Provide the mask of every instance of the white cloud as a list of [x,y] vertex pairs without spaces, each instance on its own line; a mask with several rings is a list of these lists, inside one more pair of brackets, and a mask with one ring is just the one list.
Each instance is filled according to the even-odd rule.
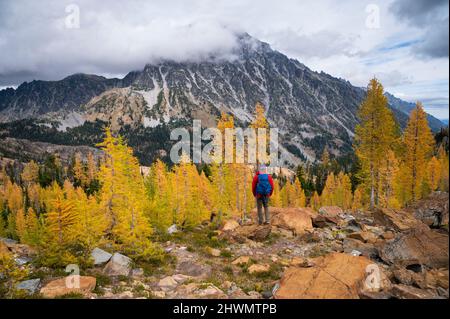
[[[376,2],[380,9],[380,29],[373,29],[366,27],[366,5],[373,2],[356,0],[342,1],[325,0],[311,1],[285,0],[281,2],[240,0],[178,0],[168,1],[162,0],[98,1],[78,0],[0,1],[0,85],[16,85],[25,80],[38,79],[59,79],[76,72],[81,72],[122,76],[131,70],[142,69],[145,64],[163,58],[182,60],[202,59],[211,55],[228,58],[235,44],[234,31],[244,31],[271,44],[274,48],[318,71],[323,71],[348,80],[357,86],[365,86],[371,76],[378,76],[389,91],[402,91],[410,97],[415,83],[434,83],[438,81],[448,81],[448,56],[429,53],[448,51],[448,38],[441,36],[442,23],[428,23],[426,27],[410,23],[411,17],[423,11],[423,6],[414,7],[410,10],[398,9],[404,7],[405,0],[385,0]],[[74,3],[80,7],[80,29],[69,29],[65,27],[66,5]],[[422,19],[435,18],[439,21],[445,20],[445,16],[433,14],[421,15]],[[439,87],[440,96],[448,96],[448,88]],[[405,42],[412,41],[410,45],[394,47]],[[447,9],[447,32],[448,36],[448,13]]]

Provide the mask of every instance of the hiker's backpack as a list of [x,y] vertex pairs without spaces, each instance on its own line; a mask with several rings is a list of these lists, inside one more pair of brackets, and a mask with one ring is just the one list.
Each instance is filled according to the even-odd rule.
[[256,193],[260,195],[268,195],[271,193],[272,189],[271,185],[269,181],[269,175],[267,174],[259,174],[258,176],[258,180],[256,188]]

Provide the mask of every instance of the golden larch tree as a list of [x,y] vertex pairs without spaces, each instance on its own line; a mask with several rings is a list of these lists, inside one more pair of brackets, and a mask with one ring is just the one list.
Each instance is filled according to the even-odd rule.
[[403,136],[404,156],[402,166],[404,168],[401,173],[401,185],[404,189],[404,196],[401,200],[402,204],[422,198],[423,183],[426,179],[426,172],[427,164],[431,157],[434,145],[434,139],[430,128],[429,128],[426,114],[421,103],[418,102],[415,109],[411,112],[409,120]]
[[380,179],[380,172],[382,160],[388,151],[393,149],[397,136],[398,131],[394,117],[388,106],[388,101],[384,94],[383,86],[375,78],[370,81],[367,90],[367,95],[365,99],[362,103],[358,112],[360,123],[355,130],[355,135],[354,144],[355,152],[361,164],[361,169],[360,176],[370,195],[370,208],[373,208],[379,204],[379,194],[378,194]]

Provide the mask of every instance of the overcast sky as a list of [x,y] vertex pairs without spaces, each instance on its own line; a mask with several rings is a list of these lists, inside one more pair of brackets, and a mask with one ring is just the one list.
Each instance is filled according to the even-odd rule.
[[[0,0],[0,87],[13,86],[35,79],[56,80],[77,72],[93,73],[108,76],[123,76],[131,70],[142,69],[145,64],[163,58],[179,60],[201,59],[211,53],[221,53],[225,58],[235,44],[234,33],[247,32],[285,54],[300,61],[312,69],[346,79],[356,86],[365,86],[374,75],[382,81],[386,89],[398,97],[410,101],[422,100],[428,112],[440,118],[448,118],[449,92],[449,14],[448,0],[348,0],[344,1],[318,0],[150,0],[107,1],[79,0],[72,1],[60,0]],[[79,26],[76,14],[79,9]]]

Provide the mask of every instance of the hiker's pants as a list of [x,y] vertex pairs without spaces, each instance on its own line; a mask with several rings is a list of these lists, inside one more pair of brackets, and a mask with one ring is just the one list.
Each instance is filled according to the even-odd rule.
[[[262,196],[258,198],[257,199],[257,203],[258,219],[258,223],[261,224],[265,222],[268,223],[270,222],[270,216],[268,203],[269,199],[270,198],[266,196]],[[264,215],[263,217],[263,213],[262,208],[264,207]],[[265,217],[265,221],[264,218],[264,217]]]

